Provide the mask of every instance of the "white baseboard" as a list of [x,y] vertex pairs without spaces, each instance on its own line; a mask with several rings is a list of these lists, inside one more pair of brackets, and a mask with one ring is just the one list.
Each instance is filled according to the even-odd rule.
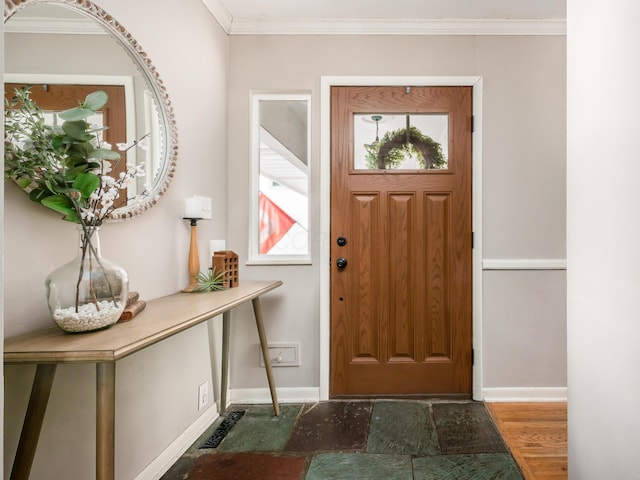
[[[567,402],[567,387],[508,387],[506,388],[482,388],[482,399],[487,402]],[[278,399],[279,403],[294,403],[315,402],[319,401],[319,387],[306,387],[302,388],[277,388]],[[233,389],[229,390],[230,403],[245,404],[271,404],[269,388],[258,388],[256,389]]]
[[513,388],[482,388],[482,399],[486,402],[567,402],[567,387],[515,387]]
[[206,430],[219,416],[219,413],[215,403],[207,410],[174,441],[166,448],[137,476],[135,480],[159,480],[184,453]]
[[[319,387],[293,387],[285,388],[279,387],[277,389],[278,403],[296,403],[315,402],[319,401]],[[229,398],[231,403],[244,404],[271,404],[271,398],[269,388],[249,388],[245,389],[229,389]]]

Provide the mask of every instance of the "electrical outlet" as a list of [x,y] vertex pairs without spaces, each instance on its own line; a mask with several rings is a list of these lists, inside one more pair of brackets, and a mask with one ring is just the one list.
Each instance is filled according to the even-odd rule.
[[[275,342],[268,344],[268,349],[270,361],[272,367],[293,366],[300,366],[300,342]],[[260,366],[264,367],[264,360],[262,356],[262,352],[260,348],[258,348],[259,352],[259,358]]]
[[208,382],[205,382],[199,386],[198,393],[198,410],[200,410],[206,406],[208,404],[209,400],[209,387]]

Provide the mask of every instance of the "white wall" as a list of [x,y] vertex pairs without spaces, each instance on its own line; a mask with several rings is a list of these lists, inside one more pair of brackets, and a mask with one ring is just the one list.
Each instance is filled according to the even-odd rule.
[[[242,278],[281,278],[285,283],[265,314],[270,341],[301,341],[303,362],[300,368],[275,369],[276,383],[287,388],[318,386],[319,284],[319,235],[320,77],[360,75],[383,76],[483,76],[483,224],[484,257],[491,259],[565,259],[565,37],[381,36],[231,36],[230,40],[229,111],[229,204],[228,245],[236,252],[247,252],[249,164],[249,91],[254,90],[306,90],[312,92],[311,224],[313,266],[242,266]],[[565,272],[491,271],[484,274],[483,346],[485,351],[484,386],[489,388],[566,387]],[[258,365],[255,345],[246,346],[246,339],[255,337],[250,322],[234,325],[231,386],[241,395],[241,390],[264,386],[264,374]]]
[[621,480],[639,477],[640,459],[637,447],[640,443],[640,421],[637,405],[640,394],[640,382],[638,378],[640,325],[638,314],[640,307],[640,244],[639,211],[640,200],[638,151],[640,96],[637,79],[640,73],[640,59],[636,53],[640,40],[640,4],[629,0],[613,0],[605,2],[568,0],[568,295],[569,477],[577,480],[606,479]]
[[[120,21],[148,53],[167,89],[174,108],[178,127],[179,153],[176,174],[168,191],[153,208],[143,215],[120,223],[104,225],[101,232],[102,254],[128,269],[132,289],[140,291],[142,298],[149,299],[175,292],[187,284],[187,256],[189,240],[189,225],[181,219],[184,197],[196,194],[214,197],[213,221],[199,223],[201,265],[207,265],[209,239],[226,237],[226,79],[228,39],[200,0],[165,1],[149,0],[100,0],[99,5]],[[204,380],[215,383],[208,343],[210,330],[204,324],[117,363],[116,452],[116,478],[134,479],[170,444],[212,410],[197,411],[197,388]],[[51,324],[44,299],[44,279],[47,273],[73,256],[76,233],[73,225],[60,221],[57,215],[30,201],[14,185],[6,183],[4,201],[4,282],[5,332],[8,337]],[[31,477],[35,479],[93,479],[95,452],[95,369],[90,365],[62,365],[58,370]],[[5,476],[9,469],[14,455],[34,368],[30,366],[8,366],[5,370]]]

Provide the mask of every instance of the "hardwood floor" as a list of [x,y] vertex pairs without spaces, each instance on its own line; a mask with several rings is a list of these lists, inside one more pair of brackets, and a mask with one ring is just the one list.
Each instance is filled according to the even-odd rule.
[[487,406],[513,456],[518,463],[527,480],[559,480],[568,478],[567,457],[567,403],[488,403]]

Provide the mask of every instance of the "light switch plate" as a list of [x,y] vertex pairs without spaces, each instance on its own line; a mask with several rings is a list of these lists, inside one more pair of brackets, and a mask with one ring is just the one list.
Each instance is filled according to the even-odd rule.
[[209,387],[208,382],[205,382],[199,386],[198,393],[198,410],[200,410],[206,406],[208,404],[209,400]]

